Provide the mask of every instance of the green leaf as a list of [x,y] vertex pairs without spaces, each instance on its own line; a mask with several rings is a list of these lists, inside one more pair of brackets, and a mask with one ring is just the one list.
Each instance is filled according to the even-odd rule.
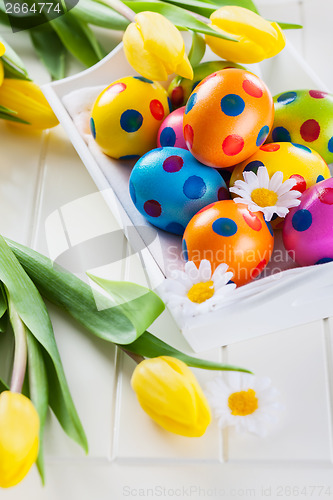
[[95,64],[105,56],[99,45],[94,35],[87,25],[75,17],[71,12],[69,12],[64,15],[51,21],[50,20],[50,25],[56,32],[66,49],[84,65],[89,67]]
[[185,1],[177,0],[164,0],[165,2],[177,5],[191,11],[206,17],[209,18],[212,13],[220,7],[230,5],[234,5],[246,8],[253,11],[253,12],[258,13],[258,11],[254,4],[251,0],[231,0],[227,1],[221,0],[183,0]]
[[2,42],[6,49],[5,53],[2,57],[2,59],[5,64],[4,65],[6,71],[6,63],[11,67],[13,71],[17,70],[16,71],[21,74],[28,78],[28,73],[22,60],[6,41],[0,35],[0,42]]
[[57,408],[52,408],[64,429],[66,433],[87,451],[87,442],[86,437],[72,400],[55,340],[52,325],[45,305],[35,286],[29,277],[24,271],[15,256],[6,243],[2,236],[0,236],[0,280],[4,283],[16,310],[21,319],[39,343],[44,347],[51,359],[55,374],[55,392],[60,392],[63,404],[62,407],[65,413],[57,413]]
[[30,36],[35,49],[38,56],[49,72],[54,79],[61,79],[65,77],[65,60],[67,51],[56,32],[47,25],[30,30]]
[[5,391],[9,390],[9,386],[0,378],[0,393]]
[[2,318],[5,314],[7,310],[7,302],[3,288],[2,284],[0,282],[0,318]]
[[[279,25],[281,29],[302,29],[303,27],[302,25],[290,23],[280,22],[275,21]],[[273,22],[275,22],[274,21],[270,21]]]
[[1,112],[0,110],[0,119],[5,119],[3,120],[11,121],[23,124],[30,124],[30,123],[9,113]]
[[119,307],[114,307],[114,302],[101,295],[95,294],[98,298],[99,310],[97,307],[95,297],[90,286],[72,274],[57,266],[48,258],[18,243],[5,239],[9,245],[19,261],[44,297],[64,309],[80,323],[96,336],[108,341],[120,344],[127,344],[136,340],[137,334],[135,327]]
[[163,311],[165,308],[163,301],[152,291],[139,285],[125,281],[121,282],[117,281],[112,281],[97,277],[87,273],[88,276],[106,291],[128,318],[135,327],[139,337],[148,328]]
[[111,8],[101,3],[90,0],[80,0],[77,5],[73,8],[72,12],[76,17],[85,22],[91,24],[109,29],[117,30],[124,31],[130,22],[122,16]]
[[126,346],[126,350],[135,354],[150,358],[161,356],[171,356],[179,359],[191,367],[213,370],[232,371],[238,371],[248,373],[253,373],[246,369],[242,368],[201,359],[190,356],[174,348],[146,331],[142,336],[132,343]]
[[7,331],[8,321],[8,317],[6,313],[0,318],[0,333],[5,333]]
[[28,369],[29,391],[30,398],[34,405],[38,413],[40,421],[39,444],[39,451],[37,461],[37,465],[43,484],[45,483],[44,452],[43,442],[45,425],[48,408],[48,383],[45,365],[43,357],[43,350],[40,344],[36,340],[28,329],[27,334],[28,360]]
[[[90,302],[86,302],[86,290],[91,288],[70,273],[64,271],[60,272],[50,268],[50,260],[43,256],[13,241],[6,239],[21,264],[44,296],[57,305],[62,305],[66,311],[81,323],[93,334],[104,339],[115,343],[129,352],[147,357],[154,357],[164,355],[170,355],[182,360],[189,366],[214,370],[224,370],[241,371],[251,373],[249,370],[219,363],[198,359],[187,355],[169,345],[146,331],[137,339],[128,344],[117,342],[115,335],[102,335],[92,320],[98,322],[100,318],[99,314],[106,315],[117,308],[101,311],[96,314],[91,307]],[[75,291],[78,303],[73,310],[72,295]],[[116,329],[116,326],[112,324],[112,319],[108,319],[108,323],[109,327]],[[59,301],[64,297],[62,304]],[[103,295],[100,300],[104,300]]]
[[212,29],[205,23],[197,19],[191,14],[180,7],[157,0],[148,0],[144,1],[138,1],[122,2],[127,5],[136,13],[147,11],[157,12],[163,15],[171,21],[176,27],[188,29],[197,32],[237,42],[236,40],[230,36],[224,35]]
[[205,41],[204,41],[203,37],[194,32],[193,31],[192,38],[192,43],[190,51],[188,57],[192,67],[198,65],[202,59],[205,53],[206,47]]

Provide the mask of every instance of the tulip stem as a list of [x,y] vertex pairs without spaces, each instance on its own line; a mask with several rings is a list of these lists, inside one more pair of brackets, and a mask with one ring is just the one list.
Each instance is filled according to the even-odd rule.
[[131,22],[135,22],[135,12],[126,5],[120,0],[101,0],[101,2],[110,7],[117,12],[123,16]]
[[13,365],[12,376],[10,386],[10,391],[14,392],[21,393],[26,371],[27,361],[27,340],[26,327],[18,314],[12,301],[11,300],[7,290],[6,289],[7,295],[10,320],[14,332],[15,340],[14,362]]

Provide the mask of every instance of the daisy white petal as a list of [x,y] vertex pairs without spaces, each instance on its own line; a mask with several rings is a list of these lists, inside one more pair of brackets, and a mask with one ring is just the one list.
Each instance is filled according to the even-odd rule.
[[257,188],[255,187],[259,187],[259,180],[256,174],[252,171],[245,171],[244,170],[243,175],[244,181],[236,181],[237,182],[243,182],[245,181],[246,184],[251,185],[252,183],[252,187]]
[[207,259],[203,259],[200,263],[198,277],[200,281],[208,281],[211,279],[212,275],[211,263]]
[[219,376],[208,382],[206,389],[206,393],[214,413],[221,427],[234,426],[238,432],[242,432],[247,431],[262,436],[266,434],[269,426],[277,421],[277,412],[281,408],[277,401],[277,391],[272,387],[269,379],[265,378],[261,379],[249,374],[234,372],[225,372],[223,376]]
[[258,182],[259,186],[257,187],[263,187],[267,189],[269,188],[269,182],[270,180],[268,172],[266,167],[261,166],[261,167],[258,168],[257,175]]
[[225,304],[225,297],[230,297],[236,286],[233,284],[228,284],[233,275],[228,269],[228,265],[223,263],[218,266],[212,276],[211,263],[207,260],[202,260],[198,268],[191,260],[185,264],[185,272],[177,270],[172,273],[172,278],[167,278],[161,286],[161,294],[168,305],[175,310],[181,310],[181,315],[183,318],[195,316],[199,314],[203,314],[221,307]]
[[283,181],[283,173],[280,171],[276,171],[278,172],[275,172],[269,182],[269,189],[273,191],[278,192],[279,187],[282,185]]

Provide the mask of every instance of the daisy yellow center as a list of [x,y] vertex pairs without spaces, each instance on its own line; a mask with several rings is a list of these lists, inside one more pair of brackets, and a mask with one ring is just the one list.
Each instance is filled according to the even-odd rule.
[[211,298],[214,294],[215,293],[214,284],[212,280],[211,280],[207,282],[201,282],[193,285],[190,289],[187,294],[187,297],[193,302],[198,303],[202,303]]
[[274,206],[278,200],[278,196],[276,192],[273,191],[266,188],[257,188],[252,191],[251,196],[252,200],[259,206],[261,207]]
[[258,400],[255,392],[253,389],[249,389],[246,391],[242,391],[233,393],[229,396],[228,401],[228,405],[231,411],[232,415],[240,416],[244,416],[249,415],[255,412],[258,408]]

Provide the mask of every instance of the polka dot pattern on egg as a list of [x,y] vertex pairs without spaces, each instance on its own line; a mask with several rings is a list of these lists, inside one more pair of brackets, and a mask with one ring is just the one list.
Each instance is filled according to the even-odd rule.
[[162,211],[162,210],[161,206],[159,202],[155,200],[149,200],[144,203],[144,209],[147,214],[148,215],[152,217],[158,217],[161,215]]
[[283,243],[290,256],[301,266],[305,266],[317,264],[324,264],[332,261],[333,257],[333,178],[330,177],[318,183],[313,185],[304,192],[301,197],[299,206],[291,209],[285,219],[285,223],[283,229]]
[[123,160],[136,159],[155,147],[159,128],[169,112],[167,91],[159,83],[140,77],[125,77],[111,83],[98,96],[93,105],[91,113],[92,135],[102,152],[111,157]]
[[274,142],[289,142],[291,141],[291,137],[289,132],[285,127],[279,126],[280,127],[275,127],[272,131],[272,138]]
[[152,224],[166,231],[176,234],[182,234],[190,220],[198,211],[216,201],[222,196],[228,196],[229,192],[224,181],[218,172],[199,163],[188,150],[175,147],[164,147],[150,151],[137,161],[130,175],[129,190],[132,201],[139,212]]
[[227,237],[232,236],[237,233],[237,225],[232,219],[226,218],[218,218],[213,222],[212,227],[213,231],[217,234],[221,236]]
[[269,260],[273,249],[274,237],[266,224],[262,213],[251,213],[245,204],[235,203],[231,200],[224,200],[211,204],[195,214],[185,229],[183,240],[186,244],[188,258],[197,264],[204,258],[208,259],[211,263],[213,271],[220,263],[226,263],[234,274],[232,281],[238,286],[247,283],[261,272]]
[[299,209],[301,210],[296,211],[294,215],[293,214],[292,222],[293,228],[297,231],[306,231],[311,226],[312,222],[312,216],[310,211],[303,209]]
[[186,197],[191,199],[195,199],[202,198],[206,192],[207,188],[205,183],[203,179],[199,176],[193,175],[188,178],[185,182],[183,187],[183,191]]
[[137,111],[133,109],[129,109],[125,111],[124,111],[121,116],[120,121],[121,128],[125,131],[131,133],[138,131],[141,126],[142,126],[143,120],[143,116]]
[[274,105],[275,111],[273,127],[268,137],[267,142],[290,142],[310,147],[319,153],[328,164],[333,163],[333,143],[330,142],[333,136],[333,95],[320,90],[294,90],[289,92],[285,92],[274,97]]
[[186,106],[184,118],[184,135],[187,146],[191,152],[199,161],[208,166],[218,168],[226,168],[237,164],[253,154],[265,141],[269,133],[273,118],[273,101],[268,89],[262,80],[256,76],[242,69],[231,68],[227,70],[218,71],[201,81],[190,96]]
[[221,108],[222,112],[226,114],[227,116],[231,116],[234,117],[239,115],[244,111],[245,107],[245,103],[243,99],[239,96],[236,94],[229,94],[224,96],[221,100]]

